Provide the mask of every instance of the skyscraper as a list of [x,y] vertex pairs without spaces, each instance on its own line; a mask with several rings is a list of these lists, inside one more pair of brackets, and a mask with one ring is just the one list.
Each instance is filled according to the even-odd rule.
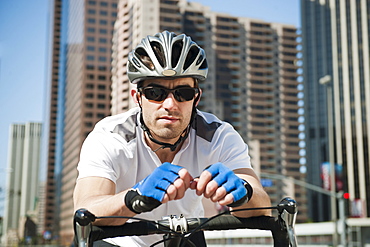
[[[369,217],[370,203],[370,165],[369,161],[370,147],[370,70],[369,52],[370,26],[370,4],[368,0],[350,1],[314,1],[302,0],[302,30],[303,44],[305,100],[306,140],[308,179],[311,183],[320,184],[320,165],[324,162],[330,160],[330,155],[334,156],[334,162],[342,168],[341,189],[349,193],[352,211],[349,215],[360,217]],[[319,210],[312,210],[312,219],[317,220],[327,219],[329,212],[325,211],[324,202],[317,200],[320,196],[312,192],[309,202],[318,202]],[[331,77],[329,85],[333,94],[328,95],[325,86],[319,84],[319,79],[327,75]],[[329,96],[333,99],[332,104],[332,111],[333,125],[328,127],[328,119],[331,111],[326,103]],[[333,139],[329,140],[329,129],[333,129]],[[334,151],[331,155],[330,148]],[[311,209],[316,205],[310,205]],[[328,145],[332,142],[333,146]]]
[[[305,180],[305,175],[301,169],[299,147],[300,138],[298,104],[299,83],[298,64],[298,39],[297,28],[291,25],[286,25],[261,21],[248,18],[242,18],[213,12],[207,7],[197,3],[180,0],[132,1],[126,0],[119,2],[118,18],[115,27],[113,42],[112,107],[112,113],[116,114],[125,111],[133,105],[129,95],[130,84],[126,75],[126,65],[128,53],[144,36],[165,30],[177,33],[184,32],[205,49],[210,69],[208,79],[200,85],[203,91],[200,109],[212,112],[224,120],[231,123],[247,142],[255,140],[259,140],[260,168],[262,173],[273,174],[277,173],[299,180]],[[306,221],[306,206],[305,188],[293,184],[288,180],[273,179],[274,186],[266,188],[272,199],[273,203],[278,203],[282,197],[288,195],[297,199],[300,205],[299,221]]]
[[[89,0],[66,1],[55,1],[54,17],[55,21],[54,36],[55,53],[60,55],[56,58],[54,85],[57,102],[57,118],[50,121],[51,126],[56,125],[56,139],[50,141],[49,146],[55,144],[55,160],[50,159],[50,168],[55,161],[55,178],[61,175],[60,220],[60,236],[64,244],[71,241],[73,232],[71,221],[73,213],[72,194],[77,174],[76,168],[81,144],[95,123],[104,116],[123,112],[134,106],[130,96],[130,86],[126,74],[126,65],[128,53],[145,36],[166,30],[178,33],[185,32],[205,49],[210,67],[208,79],[199,86],[204,89],[200,105],[200,109],[212,112],[221,118],[233,124],[258,155],[261,172],[282,174],[299,179],[305,178],[299,170],[298,124],[297,71],[297,28],[291,25],[275,24],[212,12],[209,7],[184,0]],[[299,220],[305,220],[305,192],[299,187],[293,186],[286,181],[274,180],[274,187],[268,188],[274,203],[279,202],[281,196],[288,194],[298,199],[302,206]],[[59,164],[62,168],[62,173],[58,173]],[[252,143],[257,143],[254,148]]]
[[82,143],[97,121],[110,114],[111,92],[111,54],[113,27],[117,13],[117,0],[79,0],[75,1],[61,0],[55,0],[52,9],[52,35],[51,44],[52,48],[50,52],[51,60],[49,123],[48,135],[49,139],[46,190],[45,218],[44,229],[53,231],[55,235],[59,225],[59,234],[63,244],[70,243],[73,237],[73,230],[71,220],[73,213],[72,193],[77,175],[76,165],[79,159],[79,153]]
[[18,236],[22,238],[23,236],[19,236],[18,234],[20,223],[27,215],[37,218],[37,214],[38,190],[39,186],[38,179],[40,164],[41,131],[42,127],[42,123],[34,123],[30,122],[25,124],[13,124],[10,126],[9,139],[8,164],[7,168],[8,172],[6,188],[4,222],[4,244],[18,243]]
[[62,9],[62,0],[53,0],[49,6],[50,12],[49,21],[50,40],[49,47],[49,77],[47,107],[48,114],[45,120],[45,134],[47,139],[46,158],[46,174],[41,174],[42,180],[44,180],[45,178],[44,185],[43,201],[40,202],[43,204],[40,214],[40,218],[39,227],[44,231],[50,231],[54,237],[58,235],[59,227],[58,220],[59,204],[57,200],[58,191],[57,174],[59,174],[61,169],[60,160],[61,160],[60,156],[62,148],[61,145],[63,125],[63,118],[61,117],[63,113],[63,102],[59,99],[63,98],[64,93],[62,73],[64,66],[61,66],[64,57],[61,52],[65,48],[61,45]]

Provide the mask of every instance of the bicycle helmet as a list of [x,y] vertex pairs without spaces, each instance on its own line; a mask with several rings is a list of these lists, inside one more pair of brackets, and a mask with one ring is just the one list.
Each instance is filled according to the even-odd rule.
[[154,36],[148,36],[142,39],[138,46],[129,53],[127,67],[128,77],[131,83],[136,84],[140,81],[146,79],[160,77],[192,77],[202,81],[206,79],[208,68],[206,57],[204,50],[197,45],[190,37],[184,34],[178,35],[172,32],[164,31],[164,32],[155,34]]

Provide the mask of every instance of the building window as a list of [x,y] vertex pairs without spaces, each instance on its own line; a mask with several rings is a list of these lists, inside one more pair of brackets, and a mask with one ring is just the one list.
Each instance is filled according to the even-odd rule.
[[98,22],[102,25],[107,25],[108,24],[107,20],[101,20]]
[[92,9],[88,9],[88,14],[96,14],[96,10]]
[[95,47],[91,46],[87,46],[87,51],[95,51]]
[[106,53],[107,52],[107,48],[103,47],[99,47],[99,52]]
[[89,27],[88,29],[87,27],[87,32],[90,33],[94,33],[95,32],[95,28]]
[[105,57],[100,56],[99,59],[100,62],[106,62],[107,60],[107,58]]
[[97,113],[97,117],[100,119],[105,117],[105,114],[103,113]]
[[106,88],[106,86],[104,85],[100,85],[102,84],[98,85],[98,89],[101,90],[105,90]]
[[95,38],[93,37],[87,37],[87,41],[90,42],[94,42],[95,40]]
[[88,18],[87,22],[91,24],[95,24],[96,22],[96,20],[92,18]]
[[95,58],[93,57],[95,56],[89,55],[85,58],[89,61],[94,61]]
[[[98,80],[106,80],[106,76],[102,75],[99,75],[98,78]],[[100,88],[99,87],[99,89],[100,89]]]
[[107,43],[107,39],[105,38],[99,38],[99,42],[102,43]]

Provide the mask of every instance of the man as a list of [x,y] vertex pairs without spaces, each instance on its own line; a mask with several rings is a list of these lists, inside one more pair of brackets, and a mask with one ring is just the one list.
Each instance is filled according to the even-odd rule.
[[[74,193],[74,209],[85,208],[98,216],[118,215],[131,216],[138,214],[143,218],[156,220],[168,215],[183,215],[187,217],[201,217],[205,213],[201,202],[202,196],[220,204],[234,208],[270,206],[270,201],[251,166],[247,146],[237,132],[228,124],[219,120],[214,115],[198,111],[196,107],[199,102],[202,92],[198,85],[199,81],[206,79],[208,67],[204,51],[186,35],[177,35],[165,31],[154,36],[148,36],[129,54],[127,72],[131,83],[137,84],[137,89],[132,89],[131,94],[138,107],[122,114],[106,118],[98,123],[84,142],[78,167],[79,175]],[[161,239],[161,236],[147,236],[143,237],[128,237],[106,240],[114,245],[125,246],[148,246]],[[267,209],[258,211],[240,211],[234,215],[245,217],[271,214]],[[123,224],[125,219],[96,221],[101,225],[116,225]],[[203,236],[199,237],[196,246],[205,246]]]

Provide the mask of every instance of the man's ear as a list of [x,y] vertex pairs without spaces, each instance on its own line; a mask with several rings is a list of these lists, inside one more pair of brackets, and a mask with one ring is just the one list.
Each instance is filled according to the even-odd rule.
[[137,89],[131,89],[131,96],[136,104],[140,104],[139,99],[140,96],[139,95]]
[[199,103],[201,98],[202,92],[202,91],[199,87],[199,93],[197,97],[196,98],[195,106],[197,106]]

